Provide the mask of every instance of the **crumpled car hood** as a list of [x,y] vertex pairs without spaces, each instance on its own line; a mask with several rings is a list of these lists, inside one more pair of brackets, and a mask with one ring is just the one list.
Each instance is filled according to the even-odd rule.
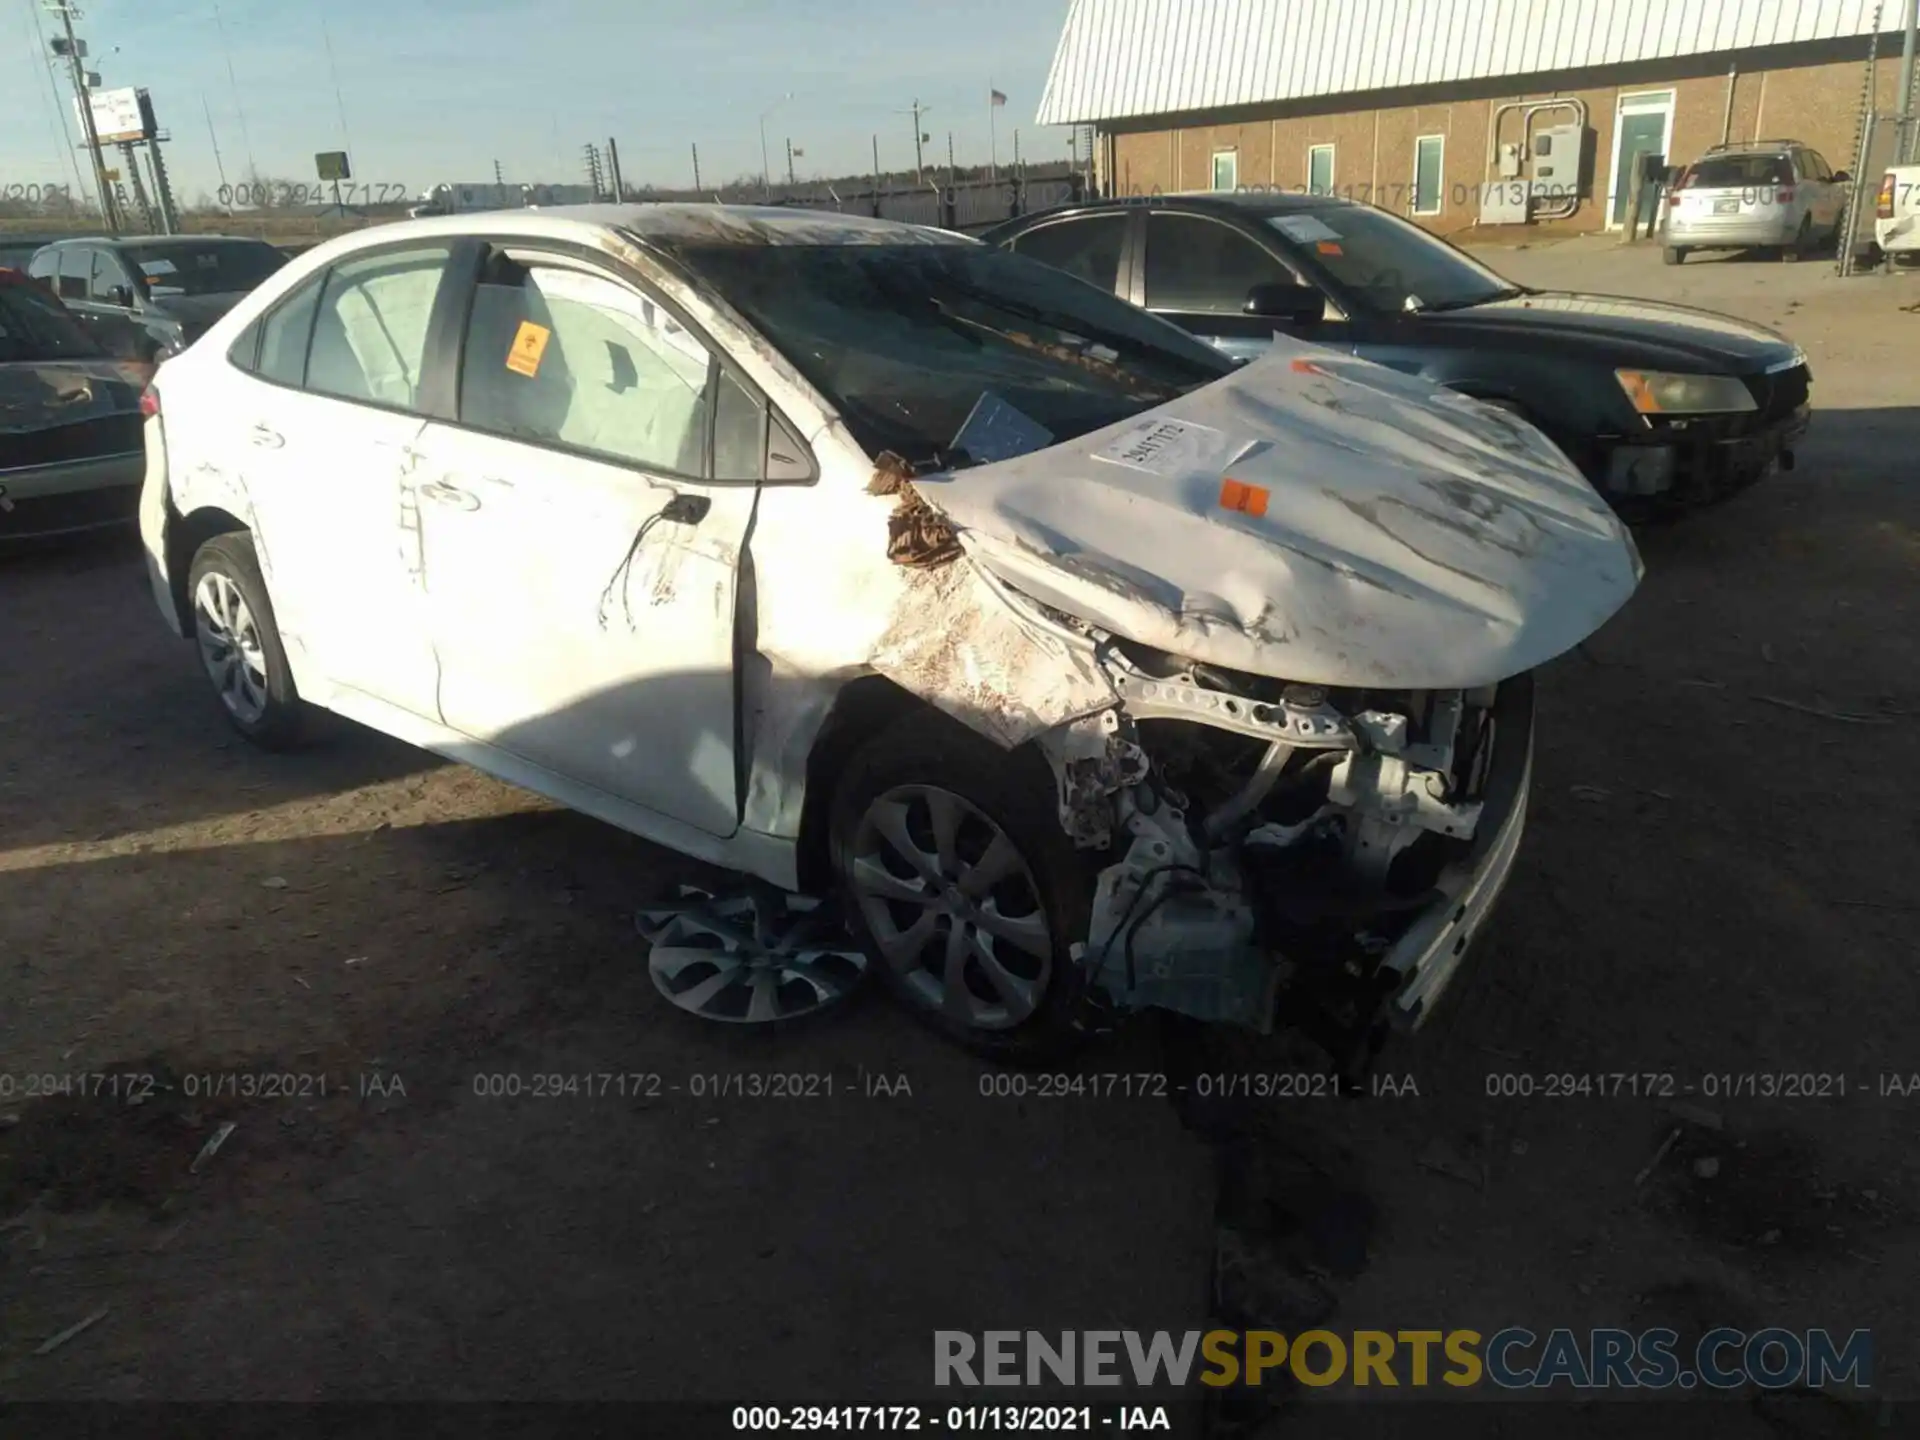
[[138,366],[106,359],[0,363],[0,434],[25,434],[95,418],[138,411],[139,397],[145,378]]
[[1417,379],[1319,347],[1279,339],[1270,355],[1170,403],[1077,439],[991,464],[916,479],[915,489],[953,520],[971,557],[1028,595],[1138,643],[1234,670],[1337,687],[1471,688],[1530,669],[1582,642],[1627,601],[1643,572],[1633,541],[1605,502],[1543,435],[1518,419]]

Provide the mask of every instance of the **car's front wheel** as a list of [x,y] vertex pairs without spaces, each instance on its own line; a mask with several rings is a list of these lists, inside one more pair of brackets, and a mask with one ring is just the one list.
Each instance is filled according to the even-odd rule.
[[304,711],[276,627],[272,608],[250,537],[244,532],[229,532],[210,539],[196,553],[188,575],[195,640],[204,667],[229,720],[242,735],[265,749],[284,749],[300,741]]
[[840,778],[829,829],[833,864],[850,922],[886,988],[923,1022],[978,1053],[1009,1064],[1034,1064],[1066,1054],[1079,1036],[1071,1020],[1078,990],[1070,946],[1085,938],[1092,892],[1091,868],[1068,840],[1057,817],[1056,784],[1048,764],[1030,748],[1007,753],[939,712],[924,711],[897,722],[867,743]]

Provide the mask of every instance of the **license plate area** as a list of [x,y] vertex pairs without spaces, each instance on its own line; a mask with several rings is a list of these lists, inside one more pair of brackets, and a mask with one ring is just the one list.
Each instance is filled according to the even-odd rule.
[[1713,214],[1738,214],[1740,209],[1740,201],[1736,198],[1718,199],[1713,202]]

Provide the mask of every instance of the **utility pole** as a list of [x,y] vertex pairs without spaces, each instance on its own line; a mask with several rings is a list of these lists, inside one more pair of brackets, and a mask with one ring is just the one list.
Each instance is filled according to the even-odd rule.
[[957,182],[955,163],[953,133],[949,131],[947,137],[947,157],[948,179],[950,185]]
[[1900,118],[1898,130],[1896,164],[1910,164],[1916,148],[1915,141],[1916,118],[1914,108],[1914,86],[1916,55],[1916,36],[1920,29],[1920,0],[1906,0],[1902,61],[1896,95]]
[[931,107],[923,107],[916,98],[909,110],[895,112],[911,115],[913,123],[916,179],[924,181],[924,163],[923,144],[928,138],[922,129],[922,118],[931,112]]
[[702,188],[697,142],[690,145],[692,161],[694,189],[698,193]]
[[795,188],[797,184],[794,161],[795,153],[791,138],[789,136],[786,140],[786,151],[788,182],[790,189]]
[[624,202],[624,185],[619,162],[616,141],[610,135],[607,145],[607,155],[614,202]]
[[46,0],[46,9],[61,20],[65,34],[65,57],[69,62],[71,79],[80,111],[84,136],[92,162],[103,221],[109,234],[118,234],[120,227],[118,212],[106,176],[106,165],[101,152],[82,61],[82,47],[75,34],[73,22],[77,12],[69,0]]

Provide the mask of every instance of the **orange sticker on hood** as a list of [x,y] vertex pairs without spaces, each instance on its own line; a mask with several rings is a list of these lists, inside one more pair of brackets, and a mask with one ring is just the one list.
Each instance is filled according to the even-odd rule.
[[1271,493],[1267,488],[1250,484],[1229,478],[1223,478],[1219,500],[1220,508],[1260,518],[1266,514]]

